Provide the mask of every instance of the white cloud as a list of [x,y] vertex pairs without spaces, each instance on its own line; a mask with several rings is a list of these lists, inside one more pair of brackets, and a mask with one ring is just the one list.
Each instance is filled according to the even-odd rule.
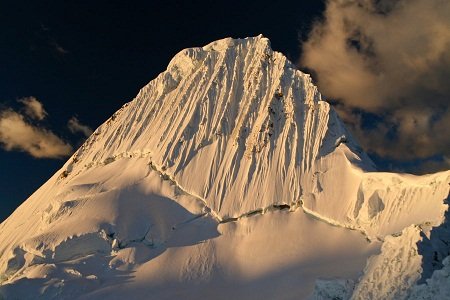
[[61,158],[70,155],[73,149],[71,145],[65,142],[53,133],[43,128],[29,124],[25,119],[24,116],[11,110],[7,110],[0,112],[0,143],[6,151],[18,150],[26,152],[37,158]]
[[44,109],[42,103],[38,101],[35,97],[27,97],[17,100],[21,103],[25,106],[24,107],[25,114],[31,118],[38,120],[42,120],[48,115],[46,111]]
[[[320,90],[328,97],[336,99],[342,104],[338,108],[342,116],[351,125],[366,150],[380,155],[402,160],[444,155],[450,156],[450,140],[446,132],[450,125],[450,110],[449,106],[450,92],[450,1],[439,0],[329,0],[327,5],[323,20],[316,23],[303,47],[302,65],[311,69],[316,73]],[[383,117],[381,122],[374,123],[369,130],[361,124],[361,116],[354,111],[370,112]]]
[[69,130],[73,133],[81,132],[82,133],[87,137],[89,137],[93,132],[93,130],[88,126],[81,123],[80,122],[76,117],[72,117],[68,122],[68,126]]

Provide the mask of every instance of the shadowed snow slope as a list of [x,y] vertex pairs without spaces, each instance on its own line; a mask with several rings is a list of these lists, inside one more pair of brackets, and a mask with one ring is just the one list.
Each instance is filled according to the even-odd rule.
[[[403,231],[400,254],[410,249],[420,236],[417,225],[438,226],[442,223],[449,189],[450,171],[418,177],[404,174],[377,173],[372,162],[353,139],[329,104],[323,101],[309,75],[300,72],[281,54],[272,50],[266,38],[259,36],[252,38],[219,40],[201,48],[185,49],[174,57],[166,70],[142,89],[134,100],[126,104],[99,128],[57,173],[16,210],[0,227],[0,298],[31,299],[40,294],[47,299],[81,298],[92,299],[107,296],[113,300],[125,297],[162,299],[185,298],[249,298],[298,299],[313,295],[315,281],[320,278],[313,297],[324,299],[355,293],[362,293],[360,287],[383,285],[390,289],[394,281],[378,277],[369,271],[385,267],[383,257],[371,259],[359,283],[358,279],[368,257],[379,250],[384,240],[382,256],[398,240],[391,236]],[[408,279],[415,283],[421,277]],[[347,278],[328,282],[332,278]],[[413,259],[420,261],[419,253]]]

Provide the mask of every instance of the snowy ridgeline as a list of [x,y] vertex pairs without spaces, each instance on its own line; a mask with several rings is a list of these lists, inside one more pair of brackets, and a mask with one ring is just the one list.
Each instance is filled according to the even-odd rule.
[[299,71],[281,54],[272,50],[266,38],[259,36],[240,40],[224,39],[203,47],[183,50],[173,58],[166,70],[142,89],[133,101],[125,105],[100,127],[54,176],[37,191],[0,226],[0,298],[34,299],[40,293],[44,299],[96,299],[103,296],[119,300],[124,297],[145,298],[152,294],[155,299],[184,298],[315,299],[434,299],[448,295],[448,264],[447,199],[449,191],[450,172],[421,176],[376,172],[372,162],[353,139],[331,107],[321,97],[309,76]]

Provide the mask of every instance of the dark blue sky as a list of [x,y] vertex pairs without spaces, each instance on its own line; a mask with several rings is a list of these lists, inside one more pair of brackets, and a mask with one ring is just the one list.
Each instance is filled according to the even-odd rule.
[[[174,1],[0,1],[0,109],[7,107],[19,110],[21,105],[16,101],[22,97],[33,96],[43,103],[49,116],[40,124],[77,148],[83,140],[83,135],[70,133],[66,123],[74,115],[83,123],[95,129],[125,103],[134,98],[138,90],[164,70],[172,57],[183,48],[204,45],[212,41],[229,36],[236,37],[254,36],[261,33],[270,38],[274,49],[282,52],[295,62],[300,54],[300,39],[307,34],[314,19],[320,17],[324,9],[323,1]],[[66,159],[36,159],[24,152],[0,150],[0,221],[7,217],[21,203],[61,167]]]

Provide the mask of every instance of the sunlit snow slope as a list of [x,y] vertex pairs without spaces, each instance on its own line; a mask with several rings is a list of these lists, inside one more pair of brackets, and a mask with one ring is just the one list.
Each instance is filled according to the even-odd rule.
[[[329,104],[324,101],[308,75],[301,72],[281,54],[272,50],[266,38],[259,36],[245,39],[223,39],[203,47],[183,50],[173,58],[166,70],[142,89],[134,100],[126,104],[99,128],[56,174],[0,225],[0,299],[35,299],[37,294],[46,299],[82,298],[93,299],[105,296],[114,299],[132,296],[140,299],[207,298],[213,299],[249,298],[294,299],[312,297],[319,299],[347,298],[372,291],[372,299],[389,299],[383,289],[401,289],[402,298],[421,279],[420,253],[413,257],[418,263],[409,271],[415,274],[407,285],[394,284],[388,276],[398,276],[390,272],[382,278],[374,270],[389,268],[382,259],[403,230],[401,247],[420,242],[421,227],[438,227],[445,222],[446,200],[449,191],[450,171],[420,177],[409,175],[376,172],[372,162],[353,139]],[[415,294],[426,293],[428,286],[416,287]],[[381,250],[381,255],[372,257],[359,279],[369,256]],[[432,280],[442,280],[442,272]]]

